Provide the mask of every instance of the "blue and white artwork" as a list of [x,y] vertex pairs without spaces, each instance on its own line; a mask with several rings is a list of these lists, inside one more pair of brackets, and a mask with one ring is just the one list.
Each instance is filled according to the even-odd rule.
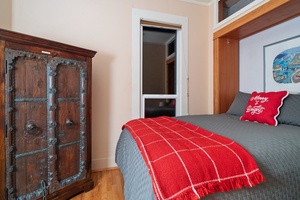
[[294,84],[299,83],[300,85],[300,46],[292,48],[288,49],[287,49],[283,51],[275,57],[275,58],[273,62],[273,77],[275,81],[276,82],[280,84]]
[[300,93],[300,35],[272,43],[264,46],[264,91],[275,91],[286,90],[291,93]]

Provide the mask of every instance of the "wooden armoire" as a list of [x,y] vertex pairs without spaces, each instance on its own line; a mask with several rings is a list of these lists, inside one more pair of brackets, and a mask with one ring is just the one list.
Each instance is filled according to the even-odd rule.
[[1,121],[0,136],[0,199],[67,199],[79,193],[93,188],[93,182],[91,178],[91,88],[92,58],[97,52],[15,32],[0,29],[0,117]]

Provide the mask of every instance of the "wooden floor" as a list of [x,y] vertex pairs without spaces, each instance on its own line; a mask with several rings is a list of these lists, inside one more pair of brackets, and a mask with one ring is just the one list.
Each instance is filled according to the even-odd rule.
[[70,199],[73,200],[124,200],[123,189],[123,177],[119,169],[113,169],[111,170],[107,170],[103,171],[95,172],[92,173],[92,177],[94,181],[94,189],[86,193],[82,193]]

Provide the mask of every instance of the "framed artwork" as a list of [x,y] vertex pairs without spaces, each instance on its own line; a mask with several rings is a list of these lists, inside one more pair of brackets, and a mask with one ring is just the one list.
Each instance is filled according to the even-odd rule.
[[264,91],[275,91],[286,90],[292,93],[300,93],[300,34],[299,36],[293,37],[264,46]]

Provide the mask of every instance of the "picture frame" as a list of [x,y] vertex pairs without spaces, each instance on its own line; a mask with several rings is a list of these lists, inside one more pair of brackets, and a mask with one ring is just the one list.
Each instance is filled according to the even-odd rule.
[[273,43],[263,46],[264,52],[264,92],[273,91],[277,91],[286,90],[291,93],[300,93],[300,35],[293,37]]

